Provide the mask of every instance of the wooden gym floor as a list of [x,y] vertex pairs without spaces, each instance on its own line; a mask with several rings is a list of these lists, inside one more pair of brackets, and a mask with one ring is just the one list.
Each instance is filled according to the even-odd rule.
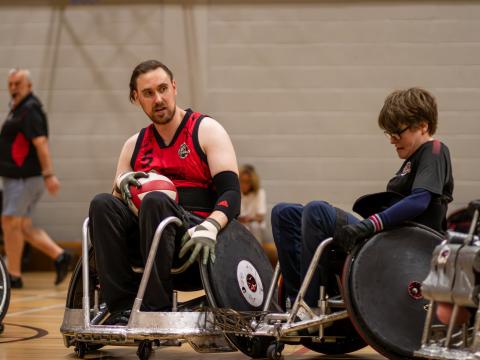
[[[62,320],[68,281],[57,287],[53,286],[54,272],[30,272],[23,275],[24,288],[19,290],[12,290],[9,310],[4,320],[5,330],[0,336],[0,360],[41,359],[57,360],[76,359],[73,348],[64,348],[62,337],[59,330]],[[212,354],[199,354],[192,350],[187,343],[179,347],[166,347],[155,350],[150,359],[162,359],[169,360],[178,359],[187,360],[192,359],[205,360],[215,359],[244,360],[249,359],[240,352]],[[352,354],[332,357],[327,356],[310,351],[301,346],[287,346],[283,352],[284,359],[298,360],[315,359],[340,359],[359,360],[368,359],[375,360],[386,359],[370,348],[366,348]],[[109,346],[88,354],[85,359],[137,359],[135,347],[115,347]]]

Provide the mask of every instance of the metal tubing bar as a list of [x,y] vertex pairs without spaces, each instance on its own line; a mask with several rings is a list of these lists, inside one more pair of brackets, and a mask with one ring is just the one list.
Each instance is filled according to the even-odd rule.
[[453,331],[458,314],[459,306],[458,304],[454,304],[453,310],[451,315],[450,318],[448,326],[447,333],[445,341],[445,347],[449,348],[451,343]]
[[433,317],[434,301],[432,300],[429,302],[427,314],[422,336],[422,340],[421,341],[422,345],[427,345],[427,344],[430,340],[430,336]]
[[178,292],[175,290],[173,291],[172,312],[177,312],[178,308]]
[[474,327],[472,337],[473,337],[472,350],[474,352],[476,352],[480,350],[480,307],[478,307],[475,316]]
[[155,232],[143,274],[136,298],[134,304],[132,308],[132,312],[138,312],[140,308],[149,278],[151,273],[158,248],[161,236],[166,226],[174,222],[179,227],[182,223],[178,217],[170,216],[161,221],[157,228]]
[[473,218],[471,223],[470,226],[468,236],[465,241],[465,244],[468,245],[471,241],[473,238],[477,225],[477,224],[479,217],[479,211],[477,208],[474,212]]
[[90,310],[89,287],[89,260],[88,256],[89,238],[89,233],[88,229],[89,221],[88,217],[83,221],[82,232],[82,269],[83,287],[82,308],[83,310],[84,326],[87,330],[90,326]]
[[199,265],[200,269],[201,277],[205,293],[208,301],[211,307],[217,308],[216,302],[214,298],[212,289],[209,281],[207,265],[200,261],[199,260]]
[[317,266],[325,248],[333,241],[332,236],[322,241],[318,246],[315,252],[299,291],[295,301],[287,324],[290,324],[296,315],[301,301],[302,303],[305,294],[307,290]]
[[275,287],[277,283],[280,272],[280,266],[279,261],[277,261],[271,283],[268,291],[266,300],[263,309],[264,312],[268,311],[268,310],[270,306],[274,291]]
[[331,322],[347,318],[349,316],[346,310],[335,312],[331,314],[322,316],[318,316],[310,320],[306,320],[297,322],[293,324],[287,324],[283,325],[278,328],[278,335],[281,336],[287,335],[292,332],[312,327]]

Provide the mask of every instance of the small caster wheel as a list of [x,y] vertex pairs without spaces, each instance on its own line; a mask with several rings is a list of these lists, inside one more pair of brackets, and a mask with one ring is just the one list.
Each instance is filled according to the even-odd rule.
[[0,323],[0,333],[1,335],[4,331],[4,324],[2,323]]
[[143,340],[145,341],[141,341],[138,347],[137,354],[138,358],[141,360],[148,360],[152,352],[152,342],[148,340]]
[[277,360],[281,359],[282,355],[282,352],[284,348],[284,343],[274,342],[267,348],[267,355],[268,359],[273,360]]
[[87,347],[85,343],[81,342],[77,342],[75,347],[74,350],[78,358],[83,359],[85,356],[87,351]]

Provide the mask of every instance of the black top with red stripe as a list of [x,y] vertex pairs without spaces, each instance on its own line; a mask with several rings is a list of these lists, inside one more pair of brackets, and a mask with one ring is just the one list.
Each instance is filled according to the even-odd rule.
[[154,171],[168,177],[176,186],[179,198],[179,204],[188,211],[194,211],[202,215],[206,216],[213,210],[217,196],[214,190],[213,182],[206,156],[200,146],[198,139],[198,127],[205,116],[188,108],[185,115],[170,144],[166,145],[153,124],[141,130],[139,134],[131,160],[131,166],[134,171]]
[[41,168],[35,147],[32,143],[32,139],[41,136],[48,136],[48,127],[46,114],[44,113],[40,100],[31,93],[20,102],[18,106],[11,110],[7,118],[2,127],[0,134],[0,176],[12,178],[24,178],[41,175]]
[[446,220],[447,204],[453,200],[452,196],[454,185],[449,149],[446,145],[437,140],[433,140],[422,144],[416,152],[406,159],[396,174],[387,185],[387,191],[395,192],[407,196],[411,194],[414,189],[423,189],[428,191],[432,194],[432,198],[428,207],[421,215],[412,220],[438,230],[445,230],[446,226]]

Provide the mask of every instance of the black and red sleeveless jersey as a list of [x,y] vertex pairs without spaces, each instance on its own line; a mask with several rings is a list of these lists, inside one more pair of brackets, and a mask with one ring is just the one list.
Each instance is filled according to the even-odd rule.
[[200,146],[198,139],[198,128],[205,115],[188,109],[170,144],[166,145],[153,124],[141,130],[139,134],[131,160],[131,166],[134,171],[155,171],[171,179],[177,188],[179,199],[179,204],[188,211],[193,211],[200,215],[207,216],[213,209],[217,197],[213,187],[213,182],[206,156]]

